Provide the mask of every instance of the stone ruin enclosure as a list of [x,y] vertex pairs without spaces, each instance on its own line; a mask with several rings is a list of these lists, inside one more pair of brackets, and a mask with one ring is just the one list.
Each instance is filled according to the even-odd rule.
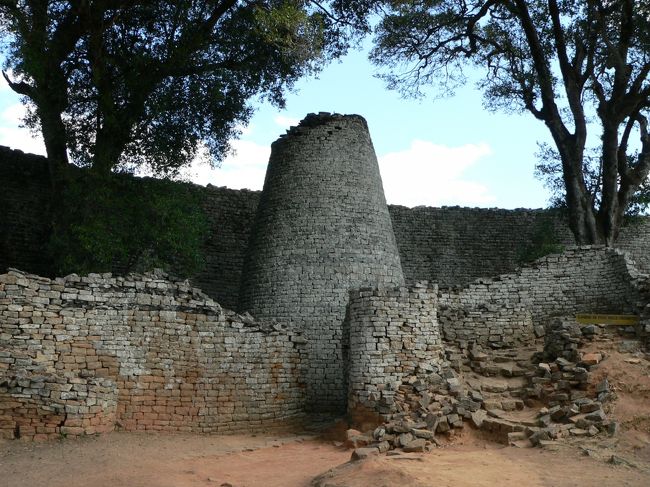
[[348,413],[354,420],[389,419],[397,413],[395,400],[403,386],[412,387],[415,381],[455,380],[447,374],[451,350],[477,354],[477,349],[506,350],[542,339],[555,317],[587,313],[632,313],[640,316],[640,323],[625,330],[646,342],[650,334],[650,281],[625,251],[601,247],[573,247],[561,254],[552,254],[513,272],[456,286],[406,279],[382,185],[366,122],[359,116],[312,114],[273,144],[269,167],[244,260],[238,312],[228,310],[188,282],[177,282],[160,273],[119,277],[103,274],[50,279],[12,269],[0,276],[0,434],[6,438],[43,439],[64,435],[94,434],[119,428],[129,430],[221,432],[270,427],[300,421],[306,412]]

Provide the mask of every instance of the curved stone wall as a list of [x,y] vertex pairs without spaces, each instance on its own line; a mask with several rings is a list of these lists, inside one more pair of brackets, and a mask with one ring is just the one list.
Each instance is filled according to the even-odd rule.
[[301,370],[307,363],[304,353],[304,338],[282,325],[257,321],[224,309],[197,289],[184,282],[175,282],[158,273],[115,278],[110,275],[69,276],[52,280],[12,270],[0,276],[0,438],[46,439],[63,435],[81,435],[110,431],[117,425],[126,430],[216,432],[226,432],[274,427],[300,421],[303,414],[304,390]]
[[404,282],[399,255],[385,199],[376,157],[365,120],[359,116],[312,114],[274,143],[243,272],[240,308],[261,319],[274,319],[292,324],[303,331],[308,342],[309,364],[306,380],[309,410],[342,412],[345,407],[345,388],[342,342],[342,326],[350,289],[367,286],[400,285]]
[[404,378],[415,375],[424,376],[440,372],[443,355],[443,345],[437,317],[437,285],[430,286],[426,283],[418,283],[412,288],[366,289],[351,291],[346,327],[349,334],[349,380],[348,413],[355,424],[373,420],[376,414],[386,417],[392,413],[396,391]]

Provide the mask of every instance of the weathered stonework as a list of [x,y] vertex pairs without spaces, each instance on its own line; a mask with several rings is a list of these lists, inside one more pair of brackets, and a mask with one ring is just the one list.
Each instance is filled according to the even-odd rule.
[[439,372],[442,361],[443,346],[437,318],[437,285],[429,286],[425,283],[420,283],[414,288],[379,288],[351,291],[346,327],[349,334],[348,412],[355,421],[361,422],[374,413],[385,417],[391,413],[395,393],[404,378],[413,375],[427,375]]
[[[414,287],[410,288],[357,290],[352,292],[345,329],[350,333],[348,413],[360,422],[376,418],[388,419],[393,412],[394,398],[403,388],[448,387],[452,391],[455,378],[444,374],[448,369],[441,350],[457,346],[465,350],[476,346],[498,349],[529,345],[542,336],[556,315],[574,316],[578,313],[641,313],[642,317],[647,316],[650,298],[648,276],[637,271],[625,254],[617,250],[601,247],[575,247],[561,254],[548,256],[516,272],[491,279],[481,279],[463,288]],[[643,318],[636,335],[643,337],[647,326],[647,318]],[[417,378],[417,384],[404,384],[404,379]]]
[[[61,435],[93,434],[114,429],[213,432],[269,427],[299,420],[306,411],[349,412],[354,419],[424,416],[428,431],[412,426],[421,435],[463,426],[463,418],[474,420],[482,399],[476,394],[462,393],[451,363],[461,356],[479,363],[485,349],[511,359],[514,348],[542,337],[556,317],[595,312],[641,314],[641,324],[626,331],[650,342],[650,279],[639,270],[649,263],[650,223],[626,228],[621,245],[629,250],[635,261],[622,251],[600,247],[575,247],[515,270],[516,264],[541,227],[568,239],[566,226],[552,214],[540,211],[386,207],[375,154],[365,121],[360,116],[311,115],[274,143],[264,193],[193,187],[201,192],[213,235],[205,245],[207,266],[192,280],[206,289],[206,295],[186,282],[174,282],[159,273],[121,277],[96,274],[50,279],[13,270],[0,276],[0,435],[9,438],[43,439]],[[40,243],[47,240],[37,225],[48,191],[42,174],[47,160],[0,150],[0,175],[25,185],[0,194],[0,269],[17,261],[27,269],[46,268]],[[552,328],[548,343],[556,343],[563,353],[574,349],[557,339],[563,332]],[[225,306],[251,311],[255,317],[223,309],[208,294]],[[497,277],[474,279],[480,275],[501,273]],[[32,172],[17,169],[23,162]],[[33,189],[39,194],[21,197]]]
[[88,434],[111,430],[117,425],[126,430],[220,432],[272,426],[300,418],[305,408],[301,368],[306,361],[303,336],[279,324],[259,322],[223,309],[208,297],[186,283],[171,282],[161,275],[114,277],[108,275],[70,276],[53,280],[12,271],[0,277],[0,436],[40,439],[63,434]]
[[567,315],[586,312],[631,312],[635,310],[638,294],[633,282],[634,278],[630,273],[632,268],[624,253],[605,247],[594,246],[590,247],[573,247],[561,254],[549,255],[515,272],[488,279],[480,279],[462,288],[445,288],[440,291],[441,316],[446,308],[459,308],[469,310],[512,308],[524,308],[530,311],[534,322],[542,322],[552,315]]
[[[445,286],[468,284],[478,278],[513,272],[521,264],[522,254],[535,247],[534,239],[551,230],[560,244],[571,247],[573,240],[566,224],[559,215],[543,210],[511,210],[451,207],[436,208],[424,207],[408,208],[389,204],[389,211],[405,279],[409,283],[426,280]],[[46,158],[0,147],[0,231],[0,272],[11,266],[33,273],[53,277],[43,244],[48,238],[50,188]],[[205,266],[191,281],[224,307],[235,309],[238,305],[243,265],[260,195],[260,191],[236,190],[219,187],[189,186],[201,195],[209,226],[209,237],[204,246]],[[623,228],[616,247],[628,252],[639,269],[650,272],[650,219],[645,218]]]
[[309,409],[342,412],[346,394],[344,373],[342,323],[345,317],[349,290],[366,286],[403,284],[404,280],[375,154],[365,120],[361,116],[311,115],[273,144],[269,165],[244,268],[240,308],[261,319],[276,319],[304,332],[308,343],[309,363],[306,376]]

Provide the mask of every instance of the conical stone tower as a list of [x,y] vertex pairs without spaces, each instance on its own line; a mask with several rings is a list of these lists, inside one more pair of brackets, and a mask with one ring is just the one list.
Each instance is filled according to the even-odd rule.
[[289,323],[302,330],[307,341],[308,361],[304,366],[308,411],[344,412],[346,404],[346,391],[343,326],[349,290],[372,286],[396,286],[404,283],[399,255],[384,194],[376,156],[365,120],[358,115],[309,114],[299,125],[273,143],[268,169],[244,268],[240,308],[259,318]]

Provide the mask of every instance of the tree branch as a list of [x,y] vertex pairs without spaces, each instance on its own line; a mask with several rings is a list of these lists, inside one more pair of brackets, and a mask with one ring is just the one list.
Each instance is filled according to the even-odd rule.
[[26,96],[33,100],[35,95],[35,91],[34,87],[23,81],[17,82],[12,81],[7,74],[3,69],[2,74],[11,89],[18,94]]

